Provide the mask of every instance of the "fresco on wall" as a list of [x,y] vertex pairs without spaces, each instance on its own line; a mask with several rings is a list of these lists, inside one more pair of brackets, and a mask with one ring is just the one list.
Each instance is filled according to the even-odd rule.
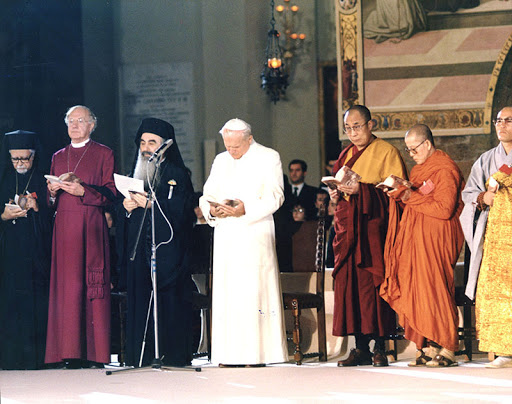
[[362,16],[364,37],[364,87],[365,101],[377,122],[376,134],[385,137],[402,136],[404,129],[418,122],[426,123],[435,130],[436,135],[458,135],[490,133],[490,111],[492,107],[491,81],[494,74],[499,74],[500,54],[508,50],[512,29],[512,1],[488,0],[447,0],[443,1],[423,0],[379,0],[375,2],[365,2]]

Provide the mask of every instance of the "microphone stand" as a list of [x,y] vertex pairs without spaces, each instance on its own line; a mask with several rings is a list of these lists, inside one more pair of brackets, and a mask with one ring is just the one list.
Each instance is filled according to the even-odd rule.
[[[154,370],[161,371],[184,370],[194,370],[201,373],[201,367],[169,367],[163,365],[159,353],[158,315],[157,286],[156,244],[155,225],[155,214],[156,192],[155,187],[156,181],[164,153],[158,154],[158,149],[152,156],[153,160],[156,156],[156,169],[153,175],[150,188],[143,215],[140,222],[137,237],[130,260],[134,261],[148,208],[149,201],[151,201],[151,239],[152,237],[151,249],[150,270],[152,281],[152,289],[148,311],[148,319],[151,308],[151,298],[153,302],[154,344],[155,355],[151,365],[137,368],[133,367],[111,371],[107,370],[105,375],[111,375],[115,373],[129,371],[137,371]],[[141,352],[141,361],[144,354],[145,345],[146,329],[144,336]]]

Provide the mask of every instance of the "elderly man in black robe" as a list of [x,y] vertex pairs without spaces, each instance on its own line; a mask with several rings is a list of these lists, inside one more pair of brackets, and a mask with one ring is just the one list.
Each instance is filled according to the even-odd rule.
[[38,369],[44,367],[44,361],[48,304],[48,289],[51,249],[51,224],[50,217],[46,204],[46,181],[39,167],[39,150],[36,133],[19,130],[5,134],[2,155],[3,162],[0,181],[1,218],[0,223],[0,323],[2,327],[0,334],[0,369]]
[[[132,176],[144,181],[145,189],[149,194],[152,189],[156,196],[155,219],[157,294],[159,359],[163,365],[180,366],[190,365],[192,357],[192,312],[191,297],[194,286],[189,272],[188,251],[195,215],[193,209],[193,189],[189,174],[180,154],[172,125],[162,120],[154,118],[145,118],[138,129],[135,141],[138,148]],[[155,359],[153,314],[151,298],[152,282],[150,266],[152,237],[151,232],[151,201],[146,195],[132,193],[130,198],[125,198],[119,213],[118,232],[117,236],[121,262],[121,276],[125,278],[128,300],[127,323],[126,364],[131,366],[148,365]],[[159,166],[155,164],[159,159],[148,160],[167,139],[172,139],[173,143],[166,151]],[[143,227],[136,249],[136,255],[133,262],[130,258],[137,242],[137,236],[141,222]],[[147,330],[143,355],[141,354],[145,330]],[[147,322],[148,309],[151,305],[151,316]],[[144,218],[144,211],[147,204],[148,210]]]

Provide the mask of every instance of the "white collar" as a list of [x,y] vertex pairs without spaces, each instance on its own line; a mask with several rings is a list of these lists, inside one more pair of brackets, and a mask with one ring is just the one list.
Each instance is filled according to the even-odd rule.
[[78,143],[71,143],[71,146],[74,148],[80,148],[86,145],[91,139],[89,137],[88,139],[82,142]]

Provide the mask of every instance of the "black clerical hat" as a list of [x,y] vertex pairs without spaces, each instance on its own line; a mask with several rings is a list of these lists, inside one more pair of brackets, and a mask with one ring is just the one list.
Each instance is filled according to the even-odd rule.
[[175,134],[173,126],[169,123],[160,119],[156,118],[146,118],[142,120],[142,121],[137,132],[135,142],[138,146],[140,142],[141,136],[145,133],[152,133],[161,137],[164,139],[171,139],[175,140]]
[[28,131],[22,130],[16,130],[16,131],[5,133],[4,142],[5,142],[6,150],[21,149],[36,149],[37,141],[37,137],[36,133]]
[[[174,127],[169,123],[161,119],[150,117],[142,120],[137,132],[135,140],[135,144],[139,147],[141,138],[144,133],[151,133],[159,136],[165,140],[172,139],[173,143],[165,153],[166,158],[171,161],[176,165],[186,168],[184,163],[176,141]],[[138,151],[135,156],[132,171],[133,172],[137,159]]]

